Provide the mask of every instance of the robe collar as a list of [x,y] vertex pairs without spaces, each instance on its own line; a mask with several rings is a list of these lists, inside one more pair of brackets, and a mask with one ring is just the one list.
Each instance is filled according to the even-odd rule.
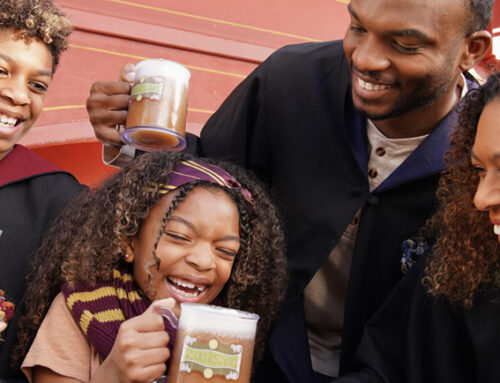
[[4,186],[8,184],[38,175],[48,173],[62,171],[59,167],[40,157],[23,146],[18,143],[9,154],[0,161],[0,187]]
[[[462,98],[458,104],[415,150],[410,155],[407,159],[376,188],[373,192],[377,192],[389,189],[411,181],[444,171],[446,167],[445,158],[445,154],[450,148],[450,135],[452,131],[456,126],[458,121],[458,111],[465,98]],[[348,126],[349,126],[348,132],[353,150],[358,163],[364,174],[367,175],[367,162],[368,164],[366,129],[366,118],[353,108],[347,115]],[[473,89],[479,86],[466,78],[467,85],[467,89]]]

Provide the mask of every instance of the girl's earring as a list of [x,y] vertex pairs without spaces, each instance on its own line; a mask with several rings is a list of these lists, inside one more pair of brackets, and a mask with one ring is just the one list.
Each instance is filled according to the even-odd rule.
[[125,254],[125,259],[128,259],[129,258],[129,254]]

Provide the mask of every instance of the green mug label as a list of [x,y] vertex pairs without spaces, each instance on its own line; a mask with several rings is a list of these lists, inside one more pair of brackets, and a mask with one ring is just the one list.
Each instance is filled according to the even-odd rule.
[[136,82],[133,87],[131,93],[131,97],[138,101],[139,101],[143,98],[148,98],[156,100],[160,100],[162,98],[163,86],[164,79],[161,77],[154,76],[150,77],[143,77]]
[[234,380],[238,379],[240,371],[241,359],[243,349],[242,345],[221,345],[216,339],[212,339],[207,342],[201,342],[195,337],[186,336],[184,340],[179,370],[187,372],[197,371],[203,374],[205,378],[209,379],[215,375],[220,375],[229,380]]

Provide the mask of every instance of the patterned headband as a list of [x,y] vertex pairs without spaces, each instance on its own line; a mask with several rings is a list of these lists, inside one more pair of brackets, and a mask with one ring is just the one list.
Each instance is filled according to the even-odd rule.
[[174,168],[169,176],[166,184],[162,183],[158,184],[160,194],[165,194],[183,185],[196,180],[202,180],[217,184],[227,188],[239,190],[245,200],[251,204],[253,204],[253,199],[251,193],[247,189],[242,187],[240,183],[232,176],[224,170],[216,166],[198,161],[190,160],[185,161],[180,161]]

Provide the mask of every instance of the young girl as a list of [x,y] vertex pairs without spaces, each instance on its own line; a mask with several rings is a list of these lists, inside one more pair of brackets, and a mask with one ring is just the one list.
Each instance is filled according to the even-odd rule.
[[72,25],[52,0],[2,0],[0,7],[0,334],[0,378],[12,382],[26,381],[21,371],[10,370],[12,350],[17,338],[17,321],[23,309],[25,287],[24,278],[33,252],[40,244],[41,237],[63,205],[79,191],[81,187],[75,178],[17,143],[35,124],[43,109],[46,93],[51,84],[61,52],[66,49]]
[[500,123],[500,74],[489,78],[486,84],[470,92],[460,113],[459,124],[452,137],[452,148],[447,157],[447,173],[442,177],[438,191],[440,206],[422,232],[428,238],[436,238],[434,246],[427,240],[431,252],[426,258],[416,263],[367,326],[358,352],[359,372],[337,380],[346,383],[500,383]]
[[165,333],[163,319],[150,306],[153,301],[166,298],[175,299],[174,313],[180,315],[180,302],[210,303],[257,313],[260,317],[255,352],[256,361],[262,356],[265,335],[282,301],[285,289],[285,267],[283,249],[283,237],[277,211],[259,184],[239,168],[226,164],[222,165],[225,170],[209,162],[194,159],[185,154],[148,153],[113,177],[98,189],[84,194],[67,208],[47,236],[38,254],[26,304],[28,312],[21,320],[19,356],[28,347],[47,307],[62,286],[42,323],[23,365],[28,377],[38,383],[59,381],[70,382],[148,382],[162,375],[169,357],[175,331],[169,327]]

